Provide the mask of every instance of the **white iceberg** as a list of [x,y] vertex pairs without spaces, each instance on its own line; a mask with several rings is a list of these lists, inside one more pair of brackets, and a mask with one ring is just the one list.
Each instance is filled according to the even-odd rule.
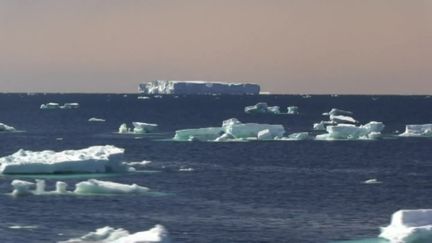
[[185,141],[211,141],[216,139],[225,133],[221,127],[208,127],[208,128],[186,129],[181,130],[177,130],[175,133],[174,140]]
[[382,227],[380,237],[388,240],[392,243],[425,243],[432,242],[432,209],[420,209],[416,210],[400,210],[396,212],[392,215],[391,223],[386,227]]
[[17,130],[14,128],[14,127],[6,125],[7,124],[1,123],[0,124],[0,132],[12,132]]
[[11,155],[0,158],[0,173],[5,174],[41,174],[64,173],[95,173],[118,172],[124,172],[129,170],[128,166],[122,164],[124,149],[109,145],[103,146],[93,146],[85,149],[77,150],[67,150],[59,152],[48,150],[35,152],[22,149]]
[[342,115],[349,116],[353,115],[353,112],[339,109],[335,108],[333,108],[328,112],[322,114],[325,115],[331,116],[331,115],[335,116]]
[[287,108],[287,114],[299,114],[298,108],[299,109],[297,106],[290,106],[288,107]]
[[280,114],[281,114],[279,106],[268,106],[268,104],[264,102],[260,102],[255,105],[251,106],[248,106],[244,108],[245,113],[254,114],[261,113]]
[[136,122],[132,122],[132,123],[134,127],[133,132],[137,134],[153,132],[154,131],[158,128],[158,125],[156,124],[150,123]]
[[35,183],[25,181],[21,180],[13,180],[11,183],[11,184],[14,189],[12,193],[12,195],[18,196],[20,195],[24,195],[31,194],[31,190],[35,185]]
[[283,126],[278,124],[268,124],[250,123],[232,122],[233,119],[229,119],[230,122],[224,121],[222,127],[224,132],[231,135],[235,138],[258,138],[258,133],[262,131],[267,130],[271,137],[281,137],[285,134],[285,130]]
[[222,94],[237,95],[242,95],[251,94],[255,95],[259,94],[260,86],[256,84],[242,83],[213,82],[203,81],[185,81],[163,80],[156,80],[145,83],[139,85],[139,91],[144,94],[171,94],[202,95]]
[[139,186],[136,184],[128,185],[114,182],[97,180],[95,179],[90,179],[90,180],[77,183],[75,186],[76,188],[73,193],[80,194],[140,194],[148,192],[150,188]]
[[58,103],[50,102],[51,103],[43,104],[39,107],[41,108],[39,109],[56,109],[60,108],[60,105]]
[[150,230],[138,232],[131,235],[127,230],[120,228],[116,229],[108,226],[101,228],[97,229],[95,232],[91,232],[83,236],[65,241],[59,243],[89,243],[93,242],[102,243],[170,243],[171,241],[168,232],[164,226],[160,225],[157,225],[150,229]]
[[415,137],[432,137],[432,124],[420,124],[416,125],[406,125],[404,133],[403,133],[398,136]]
[[341,115],[330,115],[329,118],[331,122],[338,123],[352,123],[354,124],[358,122],[358,121],[353,118],[349,116]]
[[381,132],[385,127],[383,123],[379,122],[372,121],[365,125],[357,126],[350,124],[340,124],[328,126],[325,128],[328,133],[315,136],[317,140],[346,140],[369,139],[375,139],[381,136]]
[[88,119],[89,122],[105,122],[106,120],[105,119],[92,117],[93,118]]

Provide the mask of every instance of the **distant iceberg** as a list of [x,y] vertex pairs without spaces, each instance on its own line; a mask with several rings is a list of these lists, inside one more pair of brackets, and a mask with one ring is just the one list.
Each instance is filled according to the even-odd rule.
[[118,130],[118,133],[123,134],[141,134],[153,132],[158,129],[158,124],[149,123],[137,122],[132,122],[132,124],[134,127],[133,129],[129,128],[128,127],[126,123],[121,124],[121,125]]
[[146,187],[140,186],[136,184],[129,185],[115,182],[98,180],[94,179],[90,179],[86,181],[82,181],[75,184],[75,191],[68,191],[67,188],[68,185],[65,182],[59,181],[56,182],[56,186],[54,191],[45,191],[45,181],[37,179],[35,183],[16,179],[11,182],[13,189],[12,195],[16,196],[33,195],[46,195],[59,194],[82,195],[106,195],[129,194],[144,194],[150,192],[150,189]]
[[333,108],[328,112],[321,114],[325,116],[329,116],[329,121],[321,121],[318,123],[314,123],[313,126],[313,130],[324,131],[325,131],[328,126],[335,126],[339,124],[343,125],[344,124],[357,124],[358,122],[357,120],[350,116],[354,113],[353,112],[339,109],[335,108]]
[[392,216],[391,223],[386,227],[382,227],[380,237],[390,241],[392,243],[421,243],[432,242],[432,209],[419,209],[415,210],[400,210],[396,212]]
[[357,126],[350,124],[340,124],[328,126],[326,128],[327,133],[325,134],[317,135],[316,138],[318,140],[347,140],[370,139],[375,139],[380,137],[381,133],[385,126],[382,122],[378,122],[372,121],[365,125]]
[[0,124],[0,132],[12,132],[17,130],[14,128],[14,127],[6,125],[7,124],[1,123]]
[[73,103],[63,103],[65,104],[61,106],[57,103],[51,102],[49,103],[40,105],[40,109],[75,109],[79,108],[80,104],[75,102]]
[[432,124],[421,124],[419,125],[406,125],[406,127],[404,133],[403,133],[398,136],[413,137],[432,137]]
[[274,124],[245,123],[242,123],[235,118],[232,118],[224,121],[223,120],[222,127],[215,127],[179,130],[176,133],[173,139],[181,141],[226,141],[246,139],[254,139],[267,140],[272,139],[276,137],[282,137],[286,131],[282,125]]
[[170,243],[171,241],[168,232],[164,226],[160,225],[157,225],[150,229],[150,230],[138,232],[131,235],[127,230],[120,228],[117,229],[107,226],[98,229],[94,232],[91,232],[78,238],[71,239],[66,241],[62,241],[58,243],[62,243],[112,243]]
[[260,102],[255,105],[251,106],[248,106],[244,108],[245,113],[254,114],[261,113],[280,114],[280,107],[278,106],[268,106],[268,104],[264,102]]
[[130,169],[128,166],[122,163],[123,159],[124,149],[109,145],[103,146],[93,146],[85,149],[77,150],[67,150],[59,152],[48,150],[35,152],[22,149],[11,155],[0,158],[0,173],[5,174],[42,174],[65,173],[95,173],[118,172],[124,172]]
[[260,86],[256,84],[242,83],[213,82],[203,81],[185,81],[163,80],[156,80],[148,82],[139,85],[139,91],[144,94],[167,94],[206,95],[218,94],[241,95],[251,94],[254,95],[258,95],[260,90]]

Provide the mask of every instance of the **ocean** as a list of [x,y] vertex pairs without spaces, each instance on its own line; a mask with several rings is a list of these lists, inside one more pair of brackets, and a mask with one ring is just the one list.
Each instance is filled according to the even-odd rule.
[[[432,123],[432,99],[427,96],[346,96],[314,95],[309,98],[299,95],[224,96],[168,96],[137,99],[137,94],[0,94],[0,122],[13,126],[22,132],[0,133],[0,157],[9,155],[20,149],[33,150],[55,150],[80,149],[95,145],[114,145],[125,149],[125,160],[130,162],[147,160],[152,162],[137,168],[138,172],[117,174],[95,174],[11,176],[0,176],[0,242],[55,242],[77,237],[104,226],[123,228],[131,232],[144,231],[159,223],[166,227],[173,242],[290,242],[294,243],[345,242],[385,242],[377,238],[381,227],[389,224],[392,213],[400,209],[432,208],[432,175],[431,138],[400,138],[395,135],[404,131],[406,124]],[[220,126],[223,120],[234,117],[243,122],[282,124],[289,133],[311,131],[313,123],[327,119],[320,114],[333,108],[354,111],[354,117],[363,123],[381,120],[386,126],[383,139],[354,141],[261,141],[239,142],[180,142],[170,140],[178,129]],[[84,196],[50,195],[10,197],[12,179],[31,180],[36,178],[45,179],[50,190],[57,180],[68,182],[70,190],[75,183],[91,178],[145,186],[159,193],[152,195]],[[284,109],[292,105],[299,106],[299,115],[244,114],[243,107],[265,101],[270,105],[277,105]],[[116,134],[120,124],[135,121],[159,124],[159,132],[143,135]],[[78,102],[81,108],[66,110],[40,110],[40,105],[48,102]],[[373,178],[378,179],[382,184],[365,184],[361,182]],[[90,117],[104,118],[106,122],[87,122]]]

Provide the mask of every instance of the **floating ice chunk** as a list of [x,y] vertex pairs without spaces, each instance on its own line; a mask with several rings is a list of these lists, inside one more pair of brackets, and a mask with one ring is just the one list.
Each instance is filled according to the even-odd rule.
[[239,123],[235,124],[231,124],[223,127],[225,133],[231,134],[234,138],[248,138],[253,137],[257,138],[259,132],[265,130],[269,130],[271,137],[281,137],[284,135],[285,131],[284,127],[282,125],[276,124],[277,125],[271,124],[248,123]]
[[94,173],[117,172],[125,172],[130,168],[123,164],[122,164],[124,149],[109,145],[103,146],[93,146],[85,149],[77,150],[67,150],[60,152],[56,152],[48,150],[37,152],[22,150],[22,149],[11,155],[0,158],[0,173],[7,174],[35,174],[68,173]]
[[331,111],[330,111],[322,114],[324,115],[333,116],[331,115],[335,116],[342,115],[348,116],[353,115],[353,112],[339,109],[335,108],[332,108]]
[[244,112],[245,110],[245,113],[255,114],[258,113],[264,113],[279,114],[281,113],[280,110],[279,106],[268,106],[267,103],[263,102],[260,102],[255,105],[245,107]]
[[182,172],[191,172],[195,170],[192,168],[180,168],[179,171]]
[[133,132],[137,134],[147,133],[155,131],[158,127],[158,126],[159,125],[150,123],[136,122],[132,122],[132,123],[134,127]]
[[8,227],[10,229],[36,229],[40,226],[34,225],[13,225]]
[[298,108],[299,109],[297,106],[290,106],[288,107],[287,108],[287,114],[299,114]]
[[337,123],[357,123],[357,121],[353,118],[349,116],[339,115],[330,115],[330,121]]
[[92,117],[93,118],[88,119],[89,122],[105,122],[106,120],[105,119]]
[[404,133],[403,133],[398,136],[402,136],[411,137],[409,136],[418,137],[432,137],[432,124],[420,124],[418,125],[406,125]]
[[79,103],[66,103],[62,106],[59,107],[62,109],[75,109],[79,108],[80,104],[79,106]]
[[259,94],[260,86],[256,84],[242,83],[213,82],[203,81],[185,81],[163,80],[156,80],[145,83],[139,85],[139,92],[146,94],[175,94],[198,95],[206,95],[221,94],[240,95],[252,94],[256,95]]
[[151,161],[149,161],[143,160],[145,161],[135,162],[122,162],[125,164],[131,166],[136,166],[138,165],[143,166],[147,165],[151,163]]
[[373,179],[369,179],[363,182],[365,184],[381,184],[382,182],[374,178]]
[[60,194],[64,194],[67,193],[67,183],[61,181],[57,181],[56,184],[56,193]]
[[41,108],[39,109],[56,109],[60,108],[60,105],[58,103],[50,102],[51,103],[43,104],[39,107]]
[[400,210],[394,213],[392,217],[390,225],[381,229],[381,234],[378,236],[388,240],[392,243],[421,243],[432,242],[432,209],[419,209],[417,210]]
[[74,193],[79,194],[140,194],[148,192],[150,188],[139,186],[136,184],[128,185],[114,182],[97,180],[95,179],[90,179],[90,180],[77,183]]
[[31,182],[20,180],[13,180],[11,183],[11,184],[14,189],[12,193],[12,195],[17,196],[23,195],[27,195],[32,193],[31,190],[35,185],[36,184]]
[[141,100],[150,99],[150,97],[146,96],[138,96],[137,99],[143,99]]
[[126,123],[122,123],[124,124],[121,124],[118,130],[119,135],[120,134],[123,134],[130,133],[130,128],[128,128]]
[[350,139],[354,140],[361,139],[375,139],[381,136],[381,132],[385,127],[383,123],[373,121],[365,125],[357,126],[350,124],[338,124],[334,126],[327,126],[326,128],[327,134],[316,135],[316,139],[321,140],[337,140],[341,139],[345,140],[346,139],[350,140]]
[[7,124],[1,123],[0,124],[0,132],[12,132],[17,130],[14,128],[14,127],[6,125]]
[[61,242],[59,243],[89,243],[93,242],[104,243],[170,243],[171,241],[168,232],[164,226],[160,225],[156,225],[151,229],[147,231],[138,232],[131,235],[127,230],[120,228],[116,229],[108,226],[101,228],[97,229],[95,232],[91,232],[81,237]]
[[187,129],[181,130],[177,130],[173,139],[175,140],[186,141],[207,141],[214,140],[221,136],[224,132],[222,128],[220,127],[210,127],[208,128]]

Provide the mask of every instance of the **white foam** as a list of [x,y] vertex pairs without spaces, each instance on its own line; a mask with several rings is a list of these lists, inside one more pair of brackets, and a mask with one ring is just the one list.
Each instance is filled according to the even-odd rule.
[[400,210],[396,212],[392,215],[391,223],[386,227],[382,227],[380,237],[388,240],[392,243],[421,243],[432,242],[432,209],[419,209],[415,210]]
[[95,232],[91,232],[80,237],[61,242],[62,243],[88,243],[92,242],[105,243],[157,243],[155,242],[164,243],[170,243],[171,241],[168,232],[164,226],[160,225],[157,225],[150,229],[150,230],[138,232],[131,235],[127,230],[120,228],[116,229],[112,227],[106,226],[102,228],[97,229]]
[[41,174],[64,173],[95,173],[118,172],[125,172],[130,168],[123,164],[122,164],[124,149],[109,145],[103,146],[93,146],[85,149],[77,150],[67,150],[59,152],[48,150],[35,152],[22,149],[11,155],[0,158],[0,173],[7,174]]

